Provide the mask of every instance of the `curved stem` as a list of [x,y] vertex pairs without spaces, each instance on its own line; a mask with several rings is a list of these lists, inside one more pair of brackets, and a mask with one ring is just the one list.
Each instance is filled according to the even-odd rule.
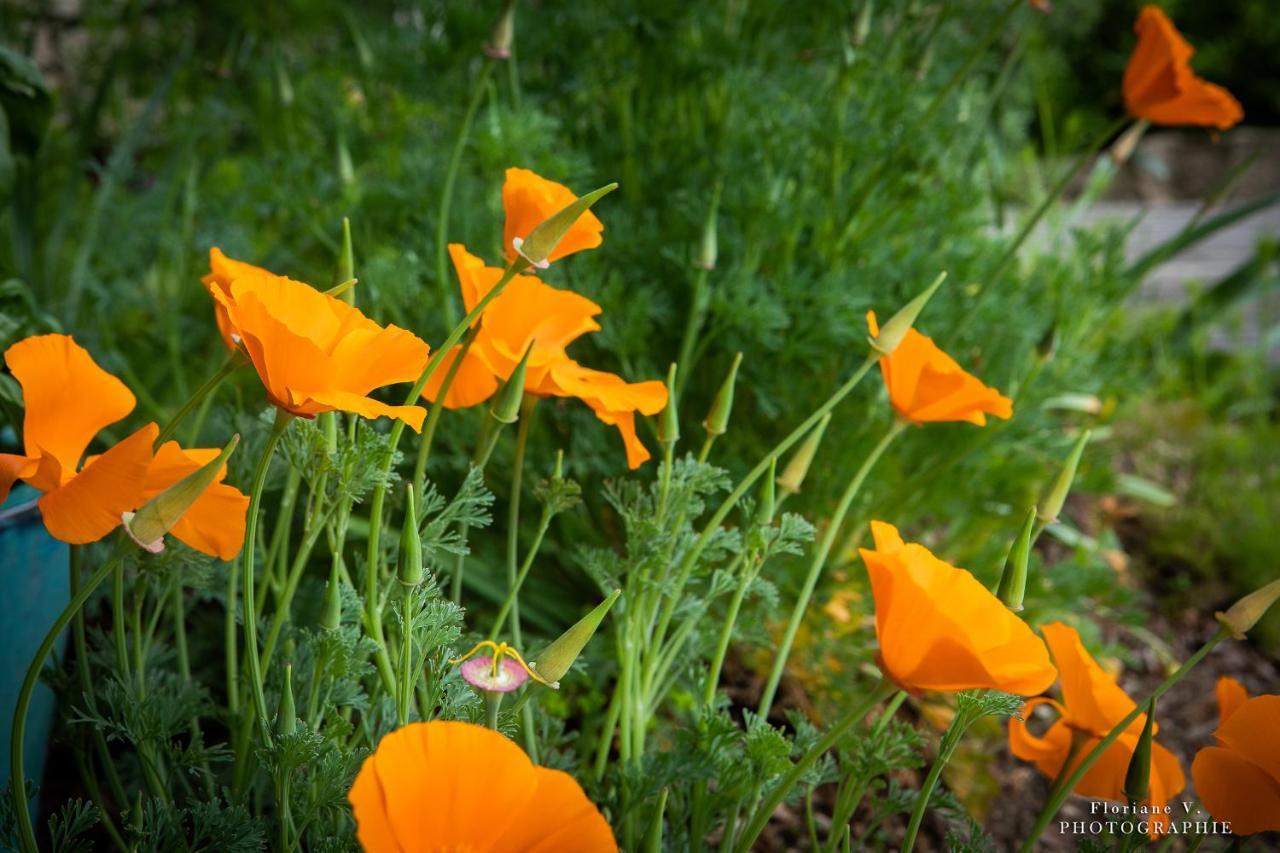
[[875,705],[887,698],[897,689],[888,679],[882,678],[866,699],[837,721],[828,731],[792,768],[755,812],[745,830],[739,838],[735,849],[742,853],[747,853],[777,808],[818,759],[841,740]]
[[183,405],[168,421],[161,429],[153,445],[158,447],[172,437],[183,420],[193,411],[232,373],[247,362],[239,353],[231,353],[221,366]]
[[402,726],[407,725],[413,687],[412,666],[412,616],[413,598],[416,587],[401,583],[402,590],[401,609],[401,664],[399,689],[397,693],[397,725]]
[[420,440],[413,473],[413,483],[415,496],[422,493],[427,465],[435,433],[442,413],[445,408],[444,401],[479,330],[478,325],[471,329],[463,340],[459,352],[446,372],[427,417]]
[[[270,718],[266,704],[258,647],[255,600],[255,556],[259,509],[273,452],[294,416],[282,409],[277,409],[275,421],[262,452],[252,483],[246,533],[242,556],[243,626],[246,660],[254,704],[264,742],[269,746],[272,740]],[[247,747],[240,757],[247,757]]]
[[120,560],[119,555],[103,564],[86,582],[72,598],[48,631],[29,666],[16,701],[11,732],[10,791],[17,820],[19,840],[24,853],[39,853],[26,798],[26,782],[24,762],[24,747],[26,720],[31,699],[45,661],[61,633],[97,589],[113,572]]
[[1103,737],[1063,781],[1061,785],[1050,797],[1020,849],[1021,853],[1031,853],[1040,836],[1084,775],[1119,736],[1136,720],[1141,716],[1151,700],[1159,698],[1176,684],[1214,648],[1231,634],[1225,627],[1220,629],[1179,667],[1147,696],[1135,704],[1133,710]]
[[762,719],[767,718],[789,655],[801,622],[806,614],[814,590],[852,503],[869,473],[891,443],[908,425],[896,417],[891,427],[867,456],[841,496],[818,548],[813,555],[804,584],[792,610],[786,630],[777,651],[772,669],[761,699],[757,713]]
[[513,642],[518,648],[523,646],[517,580],[520,572],[518,549],[520,508],[521,504],[525,451],[538,397],[525,395],[521,408],[515,441],[511,487],[508,504],[506,563],[509,592],[508,598]]
[[976,718],[958,710],[940,741],[938,753],[918,793],[910,817],[905,836],[900,849],[901,853],[908,853],[913,850],[916,838],[926,810],[941,773],[958,745],[963,734]]
[[[745,553],[738,559],[738,563],[744,563],[749,567],[740,578],[730,603],[716,648],[712,659],[705,686],[703,700],[704,706],[710,708],[715,698],[715,692],[739,612],[746,593],[755,575],[751,570],[757,558],[755,553]],[[730,571],[736,573],[739,568],[736,564]]]

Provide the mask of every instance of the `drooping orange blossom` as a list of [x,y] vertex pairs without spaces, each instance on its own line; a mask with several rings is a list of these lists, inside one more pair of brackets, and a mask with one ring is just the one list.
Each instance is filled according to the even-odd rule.
[[1216,820],[1229,823],[1233,834],[1243,836],[1280,829],[1280,727],[1280,695],[1262,695],[1250,698],[1242,685],[1227,676],[1219,680],[1216,690],[1219,708],[1219,726],[1214,735],[1218,745],[1202,748],[1193,759],[1192,774],[1196,791],[1203,805]]
[[492,853],[553,853],[566,850],[595,853],[618,850],[610,826],[573,778],[561,771],[534,765],[518,746],[498,732],[470,723],[437,721],[410,724],[386,735],[360,769],[348,795],[355,816],[358,840],[366,853],[423,853],[446,850],[483,850]]
[[[1006,419],[1012,416],[1012,402],[997,390],[987,386],[966,371],[929,338],[911,328],[891,354],[880,357],[879,362],[892,407],[901,418],[915,424],[956,421],[985,425],[987,414]],[[879,336],[879,326],[874,312],[868,312],[867,320],[872,338]]]
[[939,691],[946,692],[987,688],[1025,696],[1044,691],[1058,675],[1040,638],[968,571],[944,562],[922,545],[904,542],[895,526],[875,520],[871,523],[875,549],[859,549],[869,576],[875,603],[876,632],[879,645],[878,662],[884,675],[907,692]]
[[[594,302],[573,292],[552,287],[532,276],[518,275],[484,310],[475,336],[443,401],[449,409],[473,406],[487,400],[514,371],[525,351],[530,352],[526,368],[525,392],[537,396],[573,397],[585,402],[602,422],[615,426],[623,437],[629,466],[634,469],[651,457],[635,433],[635,412],[650,415],[661,411],[668,401],[664,382],[654,381],[629,383],[614,374],[585,367],[568,356],[566,347],[581,336],[600,329],[594,318],[602,311]],[[470,311],[502,277],[502,269],[487,266],[458,243],[448,247],[460,284],[464,303]],[[439,369],[424,388],[423,396],[434,402],[453,361],[463,349],[460,345],[447,353]]]
[[[47,529],[54,537],[72,544],[85,544],[102,538],[121,524],[123,516],[218,455],[218,449],[181,449],[175,441],[152,450],[159,431],[157,424],[147,424],[99,455],[84,457],[89,444],[102,429],[126,417],[135,407],[135,397],[122,382],[101,368],[69,335],[53,334],[29,337],[9,347],[4,359],[24,392],[23,454],[0,454],[0,502],[7,496],[15,480],[24,480],[44,494],[37,502]],[[222,483],[225,468],[178,522],[171,533],[191,547],[221,559],[229,559],[238,553],[243,536],[247,498],[235,488]]]
[[1159,7],[1147,4],[1141,11],[1135,24],[1138,40],[1123,77],[1123,94],[1127,111],[1133,116],[1159,125],[1178,126],[1202,126],[1225,130],[1240,122],[1244,116],[1242,106],[1225,88],[1205,81],[1191,70],[1189,62],[1194,50]]
[[400,419],[417,431],[426,414],[421,406],[387,405],[368,396],[373,390],[391,384],[416,380],[422,372],[429,357],[429,347],[412,333],[392,325],[381,327],[351,305],[303,283],[234,261],[229,281],[215,277],[206,286],[226,318],[226,338],[245,352],[259,375],[272,405],[303,418],[338,409],[370,418],[385,416]]
[[[1009,720],[1009,748],[1016,757],[1032,762],[1048,779],[1058,778],[1071,755],[1071,770],[1123,719],[1136,708],[1134,702],[1086,650],[1075,629],[1058,621],[1041,627],[1061,676],[1061,702],[1043,696],[1029,700],[1024,707],[1022,719]],[[1125,801],[1124,786],[1128,767],[1146,722],[1146,715],[1141,713],[1089,768],[1074,789],[1075,794],[1101,799]],[[1160,809],[1185,787],[1185,778],[1178,759],[1161,744],[1152,741],[1148,804]],[[1041,736],[1033,735],[1026,722],[1041,704],[1053,708],[1059,716]],[[1147,815],[1153,824],[1166,825],[1169,817],[1158,812]]]

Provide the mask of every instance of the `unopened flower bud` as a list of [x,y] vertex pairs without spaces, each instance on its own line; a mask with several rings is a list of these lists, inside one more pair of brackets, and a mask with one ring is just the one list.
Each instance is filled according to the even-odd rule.
[[549,266],[549,256],[577,220],[601,198],[618,187],[617,183],[613,182],[588,193],[572,202],[536,226],[525,239],[515,238],[512,242],[516,252],[532,266],[543,270]]
[[859,47],[865,43],[870,33],[872,18],[874,11],[874,0],[865,0],[860,11],[850,34],[850,39],[853,46]]
[[1214,615],[1219,622],[1230,631],[1236,639],[1244,639],[1245,634],[1256,625],[1274,603],[1280,599],[1280,577],[1242,598],[1224,613],[1219,612]]
[[760,501],[757,518],[761,527],[771,525],[775,514],[777,505],[776,494],[776,478],[777,456],[771,456],[768,471],[761,484],[760,495]]
[[504,385],[492,399],[489,410],[491,416],[500,423],[511,424],[518,420],[525,393],[525,385],[528,361],[534,344],[531,342],[517,365]]
[[276,722],[276,734],[282,737],[295,734],[297,726],[297,717],[294,696],[291,682],[292,664],[285,664],[281,697]]
[[892,354],[915,323],[923,309],[946,278],[946,272],[941,272],[925,290],[905,305],[878,329],[868,340],[873,349],[883,356]]
[[726,433],[733,406],[736,378],[743,354],[739,351],[735,356],[728,374],[719,389],[708,414],[703,423],[706,432],[712,436],[718,436]]
[[621,594],[621,590],[615,590],[609,597],[544,649],[535,659],[530,661],[530,666],[541,678],[555,686],[569,670],[596,631],[600,623]]
[[1071,488],[1083,452],[1091,436],[1091,431],[1086,429],[1081,432],[1067,459],[1040,507],[1038,518],[1047,525],[1055,522],[1064,505]]
[[337,630],[341,625],[342,610],[341,595],[341,585],[339,569],[339,563],[340,557],[335,557],[332,563],[330,575],[325,587],[320,623],[320,627],[326,631]]
[[828,413],[822,417],[791,458],[777,482],[785,494],[792,495],[799,493],[804,480],[820,445],[825,430],[832,416]]
[[400,583],[406,586],[416,586],[422,581],[423,571],[423,558],[416,511],[414,488],[411,482],[406,487],[406,503],[404,517],[402,522],[398,563],[397,577]]
[[163,538],[210,486],[214,484],[222,474],[226,461],[239,443],[239,435],[236,434],[216,457],[149,500],[135,513],[123,513],[124,528],[138,545],[152,553],[158,553],[164,549]]
[[336,169],[339,182],[344,187],[349,188],[355,184],[355,176],[354,167],[349,148],[344,134],[339,132],[336,139]]
[[1155,701],[1154,696],[1148,703],[1145,723],[1128,765],[1122,792],[1129,804],[1140,805],[1146,802],[1149,792],[1150,773],[1155,711]]
[[696,266],[706,270],[711,270],[716,267],[718,255],[718,239],[717,232],[718,210],[721,191],[721,184],[717,182],[713,191],[712,199],[707,218],[704,223],[699,248]]
[[1037,519],[1037,509],[1033,506],[1027,514],[1022,527],[1006,558],[997,590],[997,596],[1011,611],[1022,611],[1028,572],[1029,557],[1033,541],[1035,524]]
[[674,445],[680,437],[675,384],[677,369],[677,365],[673,362],[669,367],[666,384],[667,394],[667,402],[658,419],[657,426],[657,435],[659,443],[665,446]]
[[510,59],[514,34],[514,18],[517,4],[517,0],[508,0],[501,16],[495,25],[490,37],[483,49],[486,55],[494,59]]

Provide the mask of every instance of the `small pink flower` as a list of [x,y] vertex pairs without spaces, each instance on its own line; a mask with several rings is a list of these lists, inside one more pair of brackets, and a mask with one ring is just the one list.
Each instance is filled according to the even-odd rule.
[[510,657],[501,658],[496,667],[491,656],[474,657],[462,663],[459,668],[462,676],[467,682],[478,689],[488,692],[507,693],[513,691],[522,685],[529,677],[529,673]]

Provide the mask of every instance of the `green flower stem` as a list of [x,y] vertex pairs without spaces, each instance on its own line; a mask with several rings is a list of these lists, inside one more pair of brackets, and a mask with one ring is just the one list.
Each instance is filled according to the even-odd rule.
[[447,239],[451,205],[457,176],[473,122],[486,90],[487,84],[495,63],[493,59],[486,58],[475,80],[470,99],[451,152],[441,192],[436,225],[436,262],[437,284],[440,289],[440,296],[448,318],[455,315],[455,303],[453,294],[448,287],[447,260]]
[[17,820],[18,840],[24,853],[39,853],[26,798],[26,782],[24,762],[24,747],[26,720],[31,699],[45,661],[61,633],[102,583],[113,574],[123,557],[118,554],[106,562],[93,574],[71,599],[48,631],[29,666],[15,704],[11,736],[10,791]]
[[[180,575],[175,572],[174,581],[170,588],[169,602],[173,624],[174,644],[179,673],[184,685],[191,687],[192,680],[185,622],[185,607],[184,590]],[[200,773],[207,798],[213,798],[216,792],[215,781],[206,756],[201,753],[200,762]],[[190,721],[190,728],[192,743],[200,743],[202,739],[198,716],[193,714]]]
[[264,560],[264,569],[256,591],[257,616],[261,618],[269,591],[273,590],[277,591],[277,598],[285,583],[285,570],[279,568],[279,564],[287,559],[292,522],[302,478],[302,470],[290,464],[286,477],[285,485],[274,521],[271,535]]
[[483,695],[485,704],[486,716],[486,726],[494,731],[498,731],[498,716],[503,696],[503,694],[489,691],[485,691]]
[[787,627],[776,654],[773,667],[763,692],[757,713],[762,719],[767,718],[799,627],[805,616],[813,593],[853,501],[870,472],[891,443],[908,426],[905,421],[895,418],[890,428],[866,457],[841,496],[820,543],[812,558],[802,589],[793,607]]
[[238,558],[231,566],[228,574],[226,607],[224,623],[224,635],[227,705],[230,716],[234,718],[239,715],[238,635],[235,616],[236,610],[235,606],[238,596],[238,581],[240,574],[240,566]]
[[239,352],[230,354],[219,368],[183,405],[168,421],[161,429],[154,444],[157,448],[171,438],[184,419],[193,411],[229,376],[240,367],[247,363],[244,357]]
[[402,727],[409,722],[409,710],[413,693],[414,679],[412,675],[412,614],[416,585],[401,584],[401,636],[399,686],[396,696],[397,700],[397,724]]
[[891,696],[897,688],[887,678],[883,678],[864,700],[835,722],[823,737],[801,757],[755,812],[735,848],[740,853],[748,852],[777,808],[786,798],[794,787],[824,753],[840,742],[851,729],[858,724],[873,707]]
[[821,418],[847,397],[877,361],[875,352],[869,354],[859,368],[823,403],[761,459],[725,499],[704,526],[702,532],[682,558],[672,590],[664,605],[655,633],[651,633],[648,639],[651,643],[659,642],[664,636],[695,566],[698,560],[726,517],[760,477],[768,471],[772,460],[781,456],[791,447],[805,437]]
[[949,761],[965,732],[981,715],[957,711],[948,728],[940,740],[938,753],[917,795],[901,848],[901,853],[909,853],[914,847],[917,834],[932,795],[942,771]]
[[513,605],[538,553],[545,534],[549,528],[552,516],[549,508],[544,508],[539,523],[538,529],[531,547],[519,569],[515,579],[511,584],[508,592],[493,623],[488,639],[494,642],[500,633],[509,613],[513,612]]
[[526,393],[521,406],[515,441],[511,487],[508,504],[506,563],[509,592],[507,599],[510,603],[509,608],[504,600],[504,606],[510,613],[512,639],[517,648],[523,645],[519,605],[519,587],[516,580],[520,577],[519,553],[519,522],[522,493],[524,460],[529,435],[538,398]]
[[[378,582],[381,576],[381,562],[380,537],[387,484],[399,442],[405,427],[404,421],[397,420],[391,425],[387,449],[381,461],[381,482],[373,491],[370,502],[370,516],[366,556],[365,595],[366,608],[363,621],[377,647],[376,659],[386,690],[392,693],[395,688],[394,674],[386,652],[386,642],[381,625],[378,598]],[[520,255],[504,271],[503,275],[454,328],[428,361],[421,374],[406,396],[406,404],[411,405],[420,397],[422,390],[441,364],[444,356],[462,337],[484,310],[529,263]]]
[[748,552],[738,558],[738,564],[731,568],[731,572],[737,572],[740,565],[745,565],[746,569],[742,573],[730,603],[708,674],[703,697],[703,705],[710,708],[714,701],[716,689],[738,615],[746,593],[755,575],[753,569],[758,561],[758,555],[754,552]]
[[707,284],[710,270],[700,266],[694,278],[689,310],[686,316],[686,322],[683,332],[677,362],[679,369],[676,379],[676,390],[677,400],[682,395],[695,362],[693,352],[698,333],[705,320],[708,298]]
[[1232,635],[1228,629],[1220,627],[1217,632],[1147,696],[1135,704],[1134,709],[1103,737],[1065,779],[1059,789],[1052,793],[1020,849],[1021,853],[1031,853],[1038,839],[1080,780],[1113,742],[1142,714],[1152,699],[1158,699],[1176,684],[1221,642]]
[[[838,793],[836,806],[833,810],[831,829],[823,849],[829,853],[835,850],[842,840],[847,840],[849,830],[848,823],[860,805],[872,777],[862,776]],[[871,740],[878,739],[907,697],[906,692],[899,690],[890,699],[870,735]]]
[[439,421],[445,407],[444,402],[469,350],[477,335],[480,327],[478,325],[471,328],[464,338],[457,356],[446,372],[436,396],[436,400],[430,407],[420,440],[413,473],[414,494],[418,495],[422,494],[428,460]]
[[315,545],[329,520],[335,515],[338,507],[336,503],[327,509],[319,523],[312,524],[304,536],[296,553],[279,596],[261,655],[261,669],[264,680],[269,670],[274,651],[283,627],[291,618],[291,603]]
[[[265,444],[255,472],[250,494],[245,541],[242,554],[243,626],[246,658],[253,701],[264,743],[269,746],[272,742],[271,721],[266,702],[258,648],[256,607],[254,599],[255,580],[255,555],[260,504],[273,452],[293,418],[292,414],[277,408],[275,421]],[[251,753],[246,743],[238,754],[236,763],[239,768]]]

